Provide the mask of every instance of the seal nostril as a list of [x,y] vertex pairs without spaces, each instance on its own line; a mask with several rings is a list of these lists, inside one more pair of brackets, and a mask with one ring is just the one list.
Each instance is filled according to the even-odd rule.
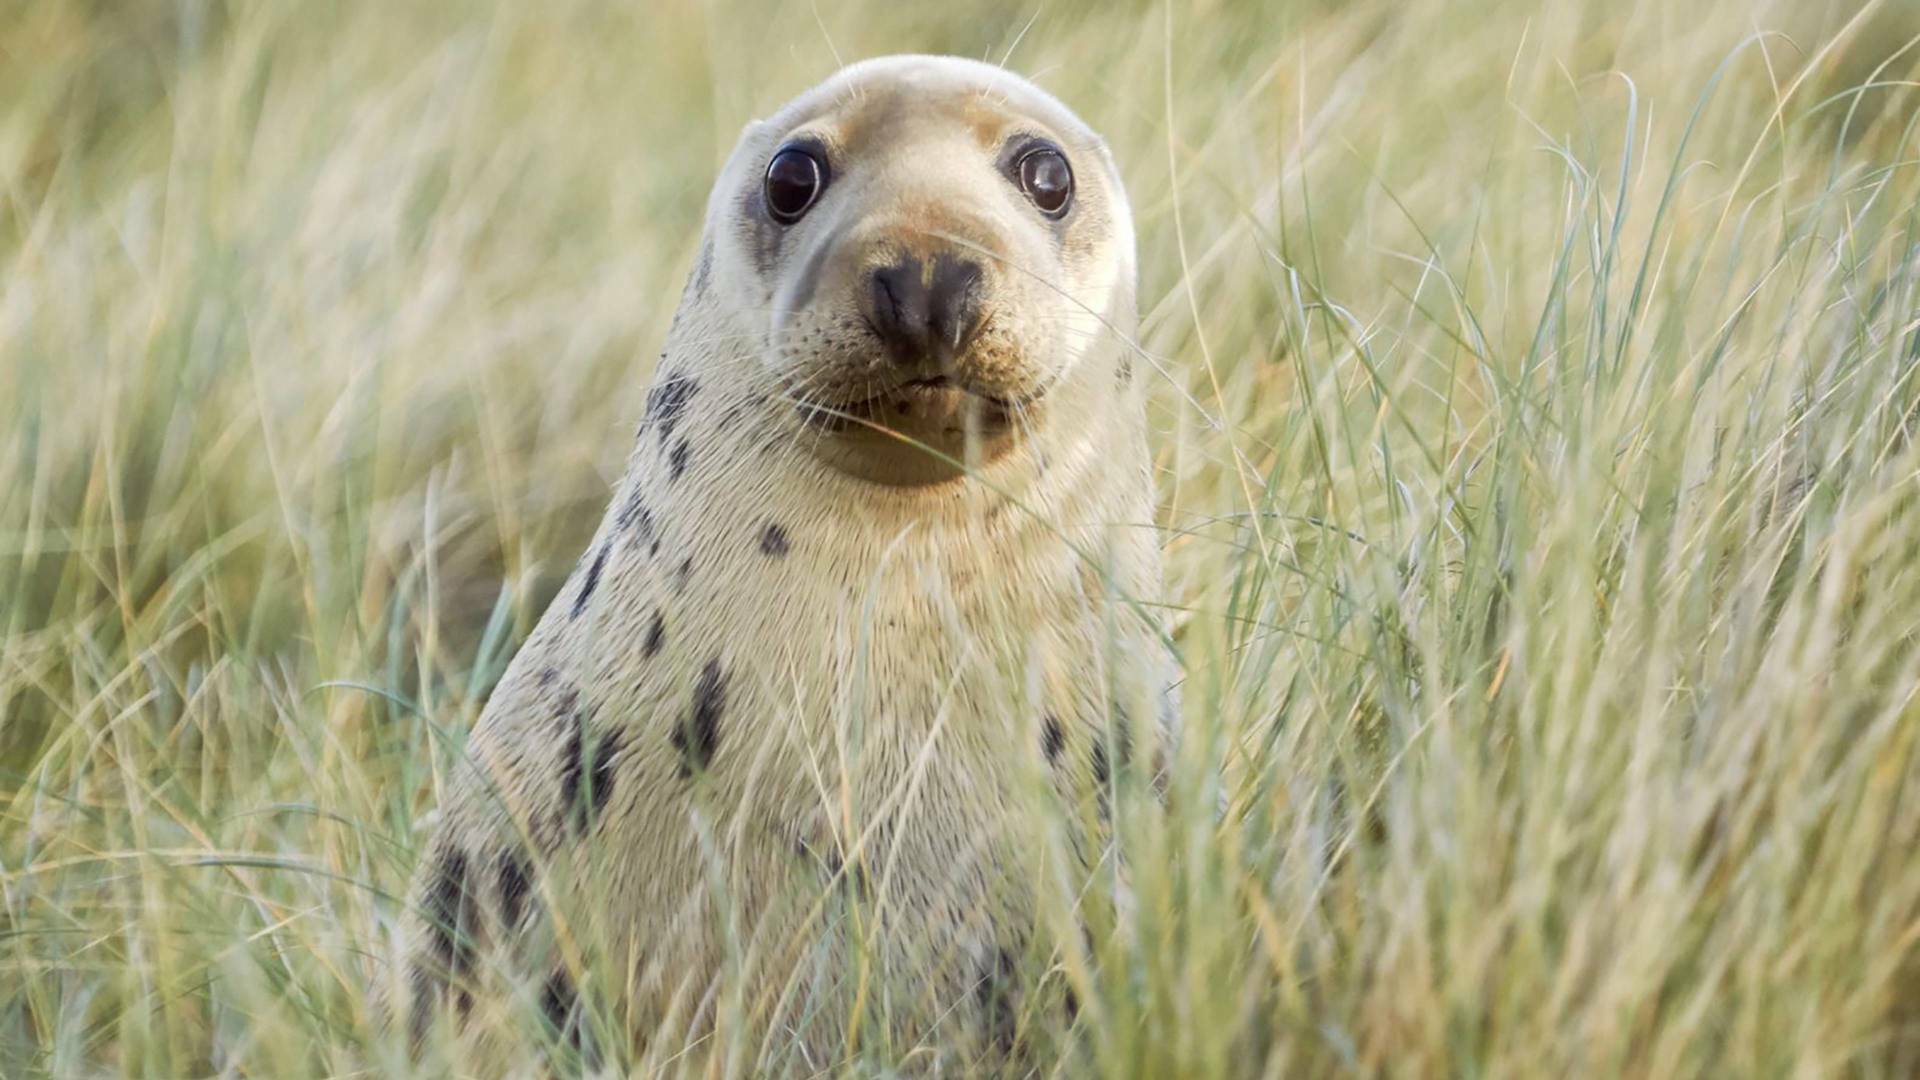
[[930,267],[911,256],[871,272],[868,289],[869,321],[897,360],[903,363],[949,361],[962,352],[980,328],[984,272],[979,263],[943,253],[935,257]]
[[931,276],[929,309],[935,314],[937,339],[950,355],[958,355],[978,331],[981,319],[984,271],[978,262],[943,253],[935,258]]
[[870,278],[871,322],[895,358],[902,362],[914,361],[928,353],[934,319],[929,307],[930,295],[921,264],[917,259],[904,258],[894,263],[874,270]]

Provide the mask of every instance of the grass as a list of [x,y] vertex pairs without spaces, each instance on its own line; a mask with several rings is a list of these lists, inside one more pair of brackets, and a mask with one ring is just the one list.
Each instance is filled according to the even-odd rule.
[[[0,1004],[0,1075],[386,1075],[402,1058],[364,993],[384,977],[405,884],[455,742],[584,545],[617,473],[696,238],[707,186],[739,127],[851,57],[903,50],[1008,56],[1107,133],[1128,180],[1141,235],[1143,345],[1161,365],[1151,416],[1187,728],[1172,814],[1137,838],[1136,905],[1073,970],[1079,1018],[1029,1017],[1043,1072],[1129,1076],[1371,1075],[1910,1076],[1920,1072],[1920,35],[1913,3],[1212,2],[991,4],[943,14],[904,4],[123,3],[0,1]],[[671,1067],[750,1076],[754,1059],[722,1053]]]

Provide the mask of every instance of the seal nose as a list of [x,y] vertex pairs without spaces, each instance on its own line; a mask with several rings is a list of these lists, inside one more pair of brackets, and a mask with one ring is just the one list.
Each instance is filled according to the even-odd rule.
[[977,262],[940,252],[929,266],[911,255],[872,271],[869,283],[869,319],[896,359],[904,364],[928,358],[948,362],[964,350],[980,327],[983,270]]

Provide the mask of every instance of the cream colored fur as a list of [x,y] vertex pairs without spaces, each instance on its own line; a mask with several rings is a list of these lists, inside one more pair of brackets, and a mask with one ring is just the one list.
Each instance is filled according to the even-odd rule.
[[[1082,876],[1100,859],[1106,805],[1095,778],[1128,759],[1157,759],[1172,722],[1168,653],[1153,608],[1162,578],[1140,385],[1127,351],[1135,322],[1134,236],[1123,189],[1103,143],[1061,105],[1025,81],[991,66],[947,58],[897,57],[853,65],[744,132],[711,195],[701,258],[684,293],[628,467],[589,550],[507,671],[473,733],[414,888],[404,992],[422,1033],[454,1031],[440,1017],[542,999],[562,1024],[577,992],[603,1003],[635,1045],[696,1036],[728,1013],[805,1040],[811,1061],[846,1052],[850,1003],[868,989],[863,1039],[922,1040],[962,1056],[999,1037],[981,990],[1033,945],[1042,874],[1062,860]],[[1045,391],[1023,409],[1012,449],[961,479],[923,487],[889,487],[826,465],[795,397],[863,378],[847,283],[887,250],[976,252],[991,268],[981,363],[999,364],[996,385]],[[784,233],[750,220],[769,155],[800,128],[836,140],[836,174],[818,208]],[[990,145],[1015,128],[1059,142],[1075,167],[1077,205],[1062,228],[1044,222],[997,166]]]

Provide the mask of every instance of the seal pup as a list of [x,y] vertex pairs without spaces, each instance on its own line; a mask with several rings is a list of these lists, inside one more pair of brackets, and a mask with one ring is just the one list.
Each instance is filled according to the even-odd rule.
[[[1148,606],[1162,587],[1141,379],[1129,352],[1136,323],[1134,228],[1118,172],[1104,142],[1054,97],[1001,68],[951,57],[897,56],[854,64],[744,131],[711,192],[702,243],[670,331],[626,470],[585,555],[506,671],[466,744],[414,882],[399,993],[416,1041],[490,1000],[536,1001],[552,1034],[618,1053],[677,1034],[669,1054],[724,1020],[792,1036],[815,1068],[868,1047],[961,1063],[1012,1051],[1030,998],[1015,977],[1035,944],[1042,889],[1073,895],[1104,856],[1113,789],[1132,760],[1159,760],[1176,721],[1165,632]],[[588,1032],[590,993],[621,1030]],[[1063,852],[1079,880],[1061,888],[1044,880]]]

